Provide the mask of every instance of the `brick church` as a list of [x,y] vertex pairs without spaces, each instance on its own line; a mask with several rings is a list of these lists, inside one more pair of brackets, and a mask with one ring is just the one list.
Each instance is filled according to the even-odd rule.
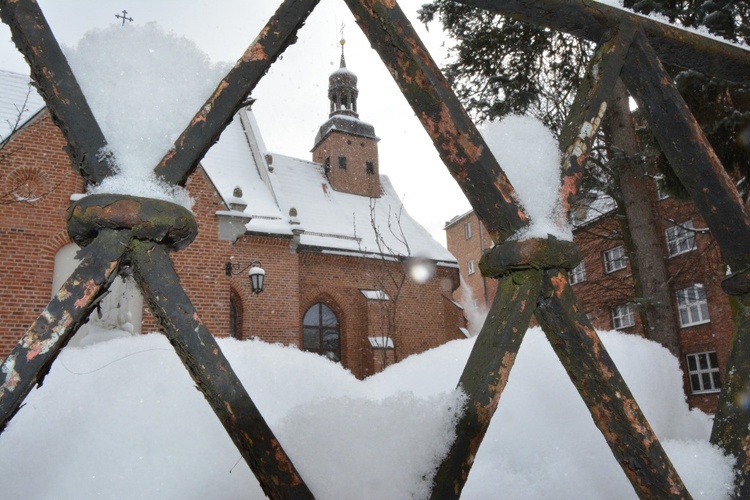
[[[657,220],[675,314],[674,320],[678,335],[679,360],[689,405],[711,413],[716,411],[733,328],[731,309],[727,295],[721,290],[721,280],[725,276],[720,252],[704,222],[691,202],[677,200],[667,196],[654,181],[648,186],[651,203]],[[622,238],[614,236],[620,234],[619,216],[611,199],[603,196],[584,210],[574,213],[573,238],[582,255],[582,262],[569,273],[569,280],[576,295],[594,326],[601,330],[616,330],[646,337],[637,308],[634,284],[628,256]],[[458,260],[464,285],[455,295],[467,306],[467,315],[471,317],[470,310],[487,311],[496,293],[497,282],[482,276],[478,268],[479,259],[483,251],[493,246],[488,231],[471,210],[446,222],[447,246]]]
[[[329,76],[330,113],[314,139],[311,162],[267,151],[250,107],[241,109],[186,184],[200,230],[197,238],[187,249],[171,254],[183,285],[212,334],[243,339],[255,338],[294,346],[326,356],[362,378],[381,370],[385,365],[466,335],[463,309],[451,298],[460,281],[456,259],[407,214],[387,177],[379,175],[378,140],[373,126],[360,120],[357,109],[357,76],[347,68],[342,54],[340,67]],[[84,195],[85,186],[64,152],[65,141],[26,76],[0,71],[0,156],[3,200],[0,204],[0,293],[4,307],[0,311],[0,358],[8,354],[74,268],[77,249],[68,236],[64,217],[70,202]],[[70,342],[82,346],[112,336],[159,330],[131,281],[118,279],[94,316]],[[263,293],[253,292],[248,272],[266,272]]]

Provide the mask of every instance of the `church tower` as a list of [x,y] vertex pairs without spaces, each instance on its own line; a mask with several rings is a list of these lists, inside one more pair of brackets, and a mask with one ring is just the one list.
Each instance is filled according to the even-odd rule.
[[368,197],[379,197],[381,193],[380,187],[377,143],[379,139],[375,134],[373,126],[360,120],[357,110],[357,76],[347,68],[344,56],[344,40],[341,40],[341,54],[340,67],[329,76],[329,86],[328,95],[330,103],[329,119],[320,127],[315,139],[315,144],[312,150],[314,162],[323,164],[330,183],[335,190]]

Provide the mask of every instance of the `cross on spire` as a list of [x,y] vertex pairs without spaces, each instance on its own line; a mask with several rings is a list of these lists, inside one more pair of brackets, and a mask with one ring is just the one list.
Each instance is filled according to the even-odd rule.
[[124,28],[125,21],[133,22],[133,18],[127,16],[127,11],[123,9],[122,14],[123,15],[117,14],[116,13],[115,18],[122,19],[122,25]]

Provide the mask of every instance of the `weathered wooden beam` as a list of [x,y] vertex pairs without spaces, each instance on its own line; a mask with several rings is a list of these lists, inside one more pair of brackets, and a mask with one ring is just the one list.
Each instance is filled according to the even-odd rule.
[[458,498],[467,480],[475,457],[498,405],[526,331],[540,293],[543,271],[530,269],[518,272],[500,279],[494,301],[469,357],[457,387],[467,394],[466,408],[456,425],[456,438],[436,473],[431,499]]
[[722,390],[719,400],[710,439],[711,443],[719,447],[726,453],[736,458],[735,466],[736,480],[733,499],[750,499],[750,425],[750,354],[750,293],[739,296],[731,298],[732,310],[734,318],[734,329],[730,345],[730,352],[722,382]]
[[691,497],[649,424],[583,310],[578,303],[567,280],[565,271],[551,269],[546,272],[545,285],[535,312],[535,316],[572,381],[588,408],[596,425],[602,433],[615,457],[641,499],[687,499]]
[[[562,182],[561,189],[561,197],[563,208],[563,215],[567,217],[578,193],[588,159],[597,133],[600,127],[614,87],[618,79],[634,35],[635,27],[629,24],[612,30],[598,46],[587,66],[583,79],[559,136],[559,144],[565,148],[561,165]],[[568,221],[560,221],[561,225]]]
[[4,361],[0,370],[0,433],[15,414],[34,385],[40,385],[60,351],[78,329],[87,319],[116,276],[119,268],[119,260],[125,251],[130,239],[130,233],[110,230],[101,232],[91,245],[81,250],[78,256],[81,260],[78,267],[62,286],[48,305]]
[[238,378],[213,337],[201,320],[197,312],[182,287],[166,248],[153,242],[134,240],[131,256],[134,277],[149,307],[191,376],[255,475],[266,495],[276,499],[307,499],[313,496]]
[[598,43],[609,29],[627,23],[640,27],[660,58],[666,63],[697,70],[719,78],[740,83],[750,81],[750,51],[733,44],[723,42],[608,5],[588,0],[455,0],[459,3],[480,8],[525,22],[548,27],[553,30],[566,32]]
[[497,243],[503,241],[528,223],[528,218],[518,203],[515,191],[442,73],[395,1],[373,0],[345,0],[372,46],[378,53],[433,142],[444,163]]
[[208,150],[218,139],[221,133],[274,62],[289,45],[295,43],[298,32],[319,0],[284,0],[258,36],[220,83],[217,88],[178,138],[173,147],[155,168],[156,174],[170,184],[184,184]]
[[32,76],[40,93],[44,99],[54,121],[62,132],[68,144],[66,149],[72,164],[79,172],[86,183],[97,184],[113,173],[112,168],[104,155],[100,154],[107,143],[68,64],[47,22],[35,0],[20,0],[16,1],[0,0],[0,17],[10,28],[15,45],[25,57],[31,69]]
[[[500,243],[528,222],[516,201],[514,191],[494,159],[485,159],[484,155],[492,156],[452,91],[396,3],[383,0],[346,0],[358,23],[386,65],[441,154],[444,161],[479,216],[492,231],[496,243]],[[512,366],[517,350],[515,340],[494,343],[497,348],[493,359],[477,371],[472,365],[478,361],[469,359],[466,370],[472,375],[462,376],[462,382],[471,380],[476,387],[465,391],[470,394],[467,412],[475,411],[477,415],[465,415],[457,430],[456,442],[439,469],[434,497],[453,498],[459,493],[465,482],[475,454],[482,440],[484,426],[489,422],[504,385],[503,381]],[[646,437],[651,448],[636,461],[645,471],[628,475],[635,489],[644,499],[649,495],[643,491],[651,484],[655,493],[664,482],[658,477],[662,469],[667,468],[667,480],[683,498],[690,498],[652,432]],[[613,419],[631,442],[635,442],[645,428],[639,424],[643,418],[637,404],[631,397],[610,410],[606,418]],[[634,458],[630,448],[618,445],[621,436],[611,433],[604,436],[619,463],[623,465]],[[563,303],[561,297],[553,294],[550,300],[552,307],[581,309],[574,298]],[[612,400],[620,398],[614,388],[604,386],[601,394]],[[517,336],[528,326],[517,319],[510,331]],[[503,286],[508,288],[506,293],[511,296],[516,292],[512,277],[508,277]],[[489,324],[487,331],[499,332],[504,323]],[[511,310],[503,314],[511,315],[519,309],[517,303],[510,303]],[[502,175],[503,182],[499,184],[492,177]],[[580,354],[571,350],[570,359]],[[616,368],[612,365],[607,368],[616,374]],[[625,49],[623,45],[617,53],[621,56]],[[522,276],[533,271],[517,271]],[[493,404],[487,404],[488,398],[494,398]],[[595,404],[589,408],[600,410]],[[600,120],[591,120],[598,126]],[[635,413],[641,418],[631,418]],[[613,78],[610,71],[606,78]]]
[[700,127],[668,74],[664,69],[644,34],[640,31],[635,37],[622,72],[622,79],[648,122],[651,131],[657,139],[672,168],[689,194],[719,244],[725,262],[736,271],[750,268],[750,220],[734,184],[726,172]]

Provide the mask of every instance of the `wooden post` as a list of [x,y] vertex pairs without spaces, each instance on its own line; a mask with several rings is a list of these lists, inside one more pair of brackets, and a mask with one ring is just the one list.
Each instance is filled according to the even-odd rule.
[[[345,0],[373,47],[378,52],[441,154],[442,159],[468,198],[478,216],[483,220],[498,244],[526,224],[528,220],[516,201],[515,192],[466,113],[397,4],[383,0]],[[610,448],[641,498],[653,498],[652,493],[666,492],[668,498],[690,498],[684,486],[653,432],[632,396],[620,393],[605,384],[599,384],[602,394],[579,390],[601,430],[615,425],[622,434],[604,433]],[[462,452],[451,450],[441,466],[434,495],[456,495],[463,487],[473,460],[473,452],[480,444],[482,437],[482,422],[488,422],[491,415],[484,414],[479,418],[469,415],[467,425],[457,428],[456,448],[463,448]],[[547,288],[556,292],[545,298],[550,304],[551,315],[559,321],[558,328],[565,332],[577,332],[583,339],[588,333],[580,332],[570,316],[559,314],[559,310],[567,308],[581,309],[579,305],[565,293],[567,281],[554,280],[551,276],[545,279]],[[503,387],[502,380],[513,365],[515,344],[511,341],[497,342],[504,350],[495,353],[497,370],[481,369],[486,390],[499,400]],[[575,359],[579,356],[596,369],[587,375],[589,381],[603,373],[612,374],[615,380],[622,380],[615,366],[605,356],[573,350],[565,355]],[[639,456],[637,473],[630,470],[634,447],[619,444],[624,439],[632,443],[638,440],[648,443],[649,448]],[[571,118],[571,122],[589,119],[591,124],[599,125],[600,106]],[[619,49],[609,46],[621,60],[630,43],[618,35]],[[601,412],[602,406],[596,399],[623,399],[622,403]],[[492,325],[486,330],[502,336],[501,328],[527,328],[520,321],[512,326]],[[485,404],[481,399],[467,404],[494,411],[494,406]],[[609,91],[605,86],[591,85],[593,94]],[[565,179],[569,190],[576,189],[576,178]],[[593,134],[586,132],[580,141],[593,141]],[[589,346],[604,349],[590,338]],[[608,83],[614,76],[613,71],[606,71]],[[503,287],[513,288],[511,280],[504,282]],[[610,67],[617,68],[623,61],[614,61]],[[584,123],[578,123],[577,131],[585,130]],[[497,291],[513,296],[511,290]],[[478,390],[472,390],[478,397],[482,397]],[[588,151],[580,148],[581,155]],[[585,157],[577,159],[583,164]],[[470,446],[463,444],[473,440]]]
[[309,499],[313,496],[224,356],[216,341],[203,323],[182,286],[165,247],[150,241],[134,240],[131,256],[134,276],[152,312],[188,371],[258,480],[266,495],[275,499]]
[[79,257],[81,261],[78,267],[62,286],[45,309],[31,326],[0,367],[0,433],[15,414],[35,384],[40,385],[60,351],[88,317],[117,274],[119,267],[119,260],[125,251],[130,239],[129,231],[102,231],[91,245],[81,250]]
[[113,174],[112,166],[103,155],[99,154],[107,143],[67,62],[44,16],[34,0],[16,1],[2,0],[0,4],[0,17],[10,28],[13,39],[18,49],[25,57],[31,68],[32,75],[37,84],[37,88],[44,99],[54,121],[61,130],[68,144],[66,149],[72,164],[79,172],[86,183],[98,184],[106,177]]
[[431,498],[435,499],[458,498],[466,482],[475,457],[499,402],[534,310],[541,287],[542,270],[527,270],[510,275],[500,279],[494,301],[462,373],[458,386],[467,396],[467,403],[464,411],[456,425],[456,438],[436,473]]
[[283,51],[296,41],[296,35],[319,0],[284,0],[255,40],[221,82],[176,141],[172,149],[155,168],[155,173],[169,184],[178,184],[183,185],[210,147],[218,140],[219,136],[260,80]]

